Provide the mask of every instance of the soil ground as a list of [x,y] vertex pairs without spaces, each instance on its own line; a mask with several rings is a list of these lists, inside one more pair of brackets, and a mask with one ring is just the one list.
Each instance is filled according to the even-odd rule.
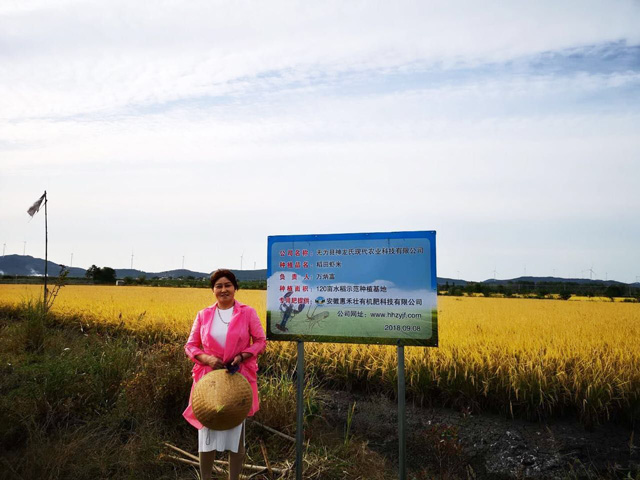
[[[577,421],[555,420],[545,424],[509,419],[496,414],[473,415],[444,408],[421,408],[407,404],[406,413],[406,438],[408,478],[520,479],[613,478],[636,478],[640,473],[640,446],[634,444],[633,430],[629,427],[610,424],[600,425],[588,430]],[[348,411],[355,407],[348,433],[367,440],[371,449],[379,452],[397,466],[398,451],[397,403],[383,396],[373,396],[342,391],[324,390],[321,395],[324,417],[331,425],[344,425],[346,430]]]

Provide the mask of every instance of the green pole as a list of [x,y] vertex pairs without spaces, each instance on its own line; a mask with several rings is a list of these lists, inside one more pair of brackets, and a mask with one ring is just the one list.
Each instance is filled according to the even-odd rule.
[[405,397],[405,378],[404,355],[404,345],[397,345],[398,365],[398,427],[399,449],[399,480],[405,480],[406,476],[406,469],[405,456],[406,452],[405,431],[405,414],[406,410]]
[[303,391],[304,385],[304,342],[298,340],[297,345],[297,420],[296,443],[296,480],[302,480],[303,467],[302,460],[302,453],[304,438],[304,431],[303,427],[304,415],[303,417],[304,407]]

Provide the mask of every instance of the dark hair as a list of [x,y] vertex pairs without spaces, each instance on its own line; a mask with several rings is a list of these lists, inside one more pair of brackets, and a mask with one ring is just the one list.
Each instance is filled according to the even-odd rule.
[[226,269],[218,269],[212,273],[210,279],[210,285],[212,290],[216,282],[221,278],[225,277],[230,280],[236,290],[238,290],[239,286],[236,278],[234,274],[230,270]]

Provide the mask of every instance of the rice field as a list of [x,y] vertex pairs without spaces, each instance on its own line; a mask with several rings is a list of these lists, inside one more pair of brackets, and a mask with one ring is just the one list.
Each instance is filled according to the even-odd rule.
[[[79,316],[88,322],[98,322],[118,325],[122,323],[133,330],[145,330],[149,328],[158,327],[188,334],[197,312],[207,306],[216,302],[211,290],[204,288],[173,288],[133,286],[129,287],[73,285],[60,289],[59,294],[54,303],[53,311],[66,317]],[[34,285],[0,285],[0,303],[12,304],[32,298],[42,298],[42,286]],[[266,299],[264,291],[239,290],[237,297],[238,301],[252,305],[264,321],[266,309]]]
[[[409,395],[420,402],[436,402],[473,410],[490,409],[536,418],[575,413],[587,424],[612,418],[635,419],[640,415],[640,304],[603,301],[574,301],[464,297],[438,297],[440,348],[406,348],[407,390]],[[215,301],[209,289],[190,289],[100,286],[66,286],[61,291],[52,310],[70,321],[81,317],[83,321],[123,325],[132,330],[162,329],[185,339],[197,311]],[[359,385],[371,390],[392,392],[396,387],[396,351],[394,347],[335,344],[309,344],[305,348],[309,373],[335,385]],[[271,342],[261,364],[276,371],[292,371],[295,360],[295,347],[290,343]],[[22,285],[0,285],[0,304],[11,305],[41,294],[41,287]],[[239,290],[237,300],[253,306],[265,323],[266,292]]]

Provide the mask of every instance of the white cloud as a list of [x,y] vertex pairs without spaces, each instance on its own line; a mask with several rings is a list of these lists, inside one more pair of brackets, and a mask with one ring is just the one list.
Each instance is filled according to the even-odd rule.
[[[531,54],[616,41],[638,44],[640,9],[635,2],[619,2],[614,9],[609,3],[573,4],[543,3],[507,6],[502,3],[459,2],[446,7],[420,2],[391,3],[383,2],[355,3],[334,2],[315,4],[286,2],[155,2],[151,4],[124,2],[80,2],[73,4],[7,13],[1,17],[4,68],[0,72],[0,110],[4,118],[45,117],[120,112],[129,107],[148,106],[184,99],[231,94],[257,88],[272,89],[283,83],[309,83],[318,76],[328,79],[347,71],[366,72],[372,70],[503,62]],[[279,75],[263,77],[276,71]]]

